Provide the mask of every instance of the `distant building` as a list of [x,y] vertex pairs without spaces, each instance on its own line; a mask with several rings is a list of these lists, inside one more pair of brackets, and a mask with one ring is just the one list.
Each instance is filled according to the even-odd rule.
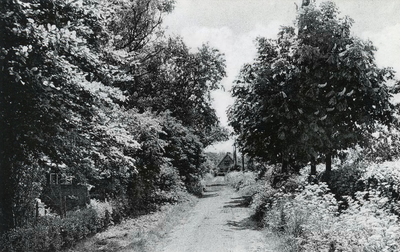
[[46,184],[44,185],[42,193],[40,198],[43,203],[50,208],[55,211],[61,216],[65,216],[67,211],[73,210],[86,207],[86,205],[90,203],[90,199],[88,189],[86,185],[81,185],[73,184],[73,176],[68,176],[62,172],[54,168],[46,176]]
[[217,173],[217,175],[224,175],[231,170],[234,166],[234,161],[231,155],[232,154],[228,152],[220,162],[217,167],[218,168]]

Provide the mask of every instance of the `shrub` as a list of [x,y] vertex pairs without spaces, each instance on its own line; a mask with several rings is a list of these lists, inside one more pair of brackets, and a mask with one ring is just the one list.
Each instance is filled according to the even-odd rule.
[[388,199],[381,196],[379,192],[375,191],[363,192],[356,193],[355,199],[347,196],[348,208],[339,214],[338,209],[338,203],[326,184],[322,183],[313,185],[306,185],[304,189],[296,193],[282,194],[284,193],[277,193],[271,207],[266,213],[264,220],[266,226],[275,231],[281,232],[285,238],[286,243],[284,251],[336,251],[380,251],[399,251],[400,247],[400,228],[397,217],[389,212],[386,206]]
[[366,172],[362,175],[361,180],[365,188],[372,188],[379,191],[382,195],[388,199],[388,203],[390,210],[400,216],[400,208],[398,203],[400,198],[400,172],[399,170],[400,164],[399,160],[396,161],[390,161],[379,164],[372,164],[367,167]]
[[254,190],[257,192],[253,194],[252,198],[252,202],[250,206],[253,211],[253,218],[258,222],[263,223],[261,222],[264,218],[268,210],[270,209],[276,198],[278,190],[275,189],[271,187],[269,183],[265,183],[265,181],[260,181],[254,186]]
[[237,190],[239,190],[245,187],[247,187],[255,184],[257,175],[253,172],[243,172],[235,171],[227,174],[225,177],[226,182],[231,186]]
[[215,173],[209,172],[205,174],[204,173],[202,180],[201,180],[203,184],[206,184],[214,180],[215,177],[214,174]]
[[32,227],[24,228],[18,228],[11,230],[2,236],[0,243],[1,251],[7,252],[32,251],[56,251],[60,249],[63,245],[60,233],[60,225],[55,225],[60,223],[56,221],[53,225],[44,225],[40,223]]
[[178,173],[177,169],[172,166],[168,164],[163,164],[160,170],[160,175],[159,173],[158,179],[156,183],[156,189],[153,196],[154,202],[159,205],[166,203],[174,203],[178,202],[184,198],[185,192],[185,186]]
[[89,208],[73,212],[68,212],[67,217],[62,219],[57,216],[46,216],[40,217],[35,225],[13,229],[3,235],[0,240],[0,252],[23,252],[27,251],[34,252],[52,252],[61,250],[62,248],[69,247],[91,234],[93,234],[106,227],[112,222],[110,216],[112,212],[111,205],[107,202],[104,203],[92,200]]
[[388,161],[381,163],[373,163],[362,160],[362,156],[358,155],[356,151],[351,150],[346,161],[336,165],[332,172],[330,181],[329,182],[329,186],[331,190],[335,195],[337,199],[347,201],[342,197],[347,196],[355,197],[356,193],[362,191],[368,191],[369,189],[373,189],[379,191],[383,197],[389,198],[387,203],[390,210],[400,216],[400,210],[398,204],[400,197],[400,173],[399,169],[400,165],[400,161]]
[[102,227],[107,227],[110,225],[114,224],[112,219],[113,209],[111,202],[106,201],[104,202],[95,199],[91,199],[90,202],[90,206],[96,213],[99,218],[96,220],[99,221],[98,225]]
[[281,176],[275,172],[272,166],[271,169],[264,175],[263,180],[258,180],[257,185],[254,189],[253,198],[251,207],[253,208],[254,212],[254,216],[256,220],[262,220],[264,217],[267,211],[271,208],[273,203],[277,201],[282,195],[293,193],[304,186],[306,180],[305,177],[297,176],[293,175],[289,175],[283,180],[279,182],[280,186],[278,187],[274,186],[275,176]]
[[372,190],[370,191],[357,193],[355,200],[348,198],[349,206],[347,210],[335,219],[337,220],[331,231],[335,238],[336,248],[345,251],[400,251],[400,228],[397,216],[389,212],[386,206],[388,199],[381,196],[379,192]]
[[362,181],[362,177],[369,164],[361,160],[357,160],[351,159],[336,165],[336,167],[332,170],[330,180],[328,183],[331,191],[335,196],[338,201],[341,201],[340,208],[341,210],[347,208],[347,203],[346,196],[354,197],[358,191],[362,191],[366,189]]
[[203,195],[203,191],[205,186],[200,179],[198,180],[190,183],[186,183],[186,187],[188,192],[193,194],[193,195],[201,197]]

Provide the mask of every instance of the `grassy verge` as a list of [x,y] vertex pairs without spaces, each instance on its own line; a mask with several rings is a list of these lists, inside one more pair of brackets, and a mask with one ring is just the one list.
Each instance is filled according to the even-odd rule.
[[287,245],[287,238],[285,236],[271,230],[267,228],[265,228],[261,231],[264,235],[266,244],[268,244],[268,252],[276,252],[289,251],[286,249]]
[[118,225],[111,227],[105,231],[98,234],[79,243],[73,248],[65,251],[67,252],[89,252],[100,251],[109,252],[113,251],[136,252],[148,252],[152,251],[157,242],[167,235],[180,221],[188,215],[189,211],[198,201],[194,196],[187,196],[188,200],[178,204],[162,206],[161,210],[150,214],[127,220]]

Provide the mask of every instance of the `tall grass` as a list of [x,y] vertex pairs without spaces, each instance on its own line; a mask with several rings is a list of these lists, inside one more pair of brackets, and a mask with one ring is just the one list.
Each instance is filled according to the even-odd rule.
[[198,200],[196,197],[187,195],[187,200],[177,204],[169,204],[162,206],[160,210],[153,213],[136,218],[123,221],[121,224],[111,227],[105,231],[98,234],[78,244],[73,248],[66,251],[67,252],[89,252],[102,251],[106,252],[117,251],[131,251],[150,252],[154,251],[155,244],[168,234],[177,223],[188,214],[189,210],[195,205]]
[[243,172],[236,171],[228,173],[225,177],[225,181],[231,186],[237,190],[244,190],[244,188],[255,185],[256,183],[256,174],[253,172],[249,172],[251,171]]
[[[369,251],[373,252],[384,251],[390,252],[395,251],[400,251],[400,227],[398,217],[387,208],[388,199],[375,190],[357,193],[354,200],[351,196],[347,198],[348,208],[339,212],[339,203],[324,182],[318,184],[308,184],[302,189],[294,193],[282,193],[278,190],[271,193],[268,204],[261,205],[264,209],[263,223],[266,228],[280,237],[281,244],[279,251],[286,252],[309,251]],[[253,201],[254,205],[261,202]]]
[[319,185],[307,185],[303,191],[294,197],[287,196],[276,203],[267,214],[265,220],[269,228],[279,231],[287,239],[285,251],[376,251],[400,251],[400,227],[398,221],[398,217],[388,211],[385,207],[386,199],[379,196],[379,193],[375,191],[369,191],[366,199],[367,192],[359,193],[355,200],[351,199],[348,200],[349,207],[339,215],[338,208],[338,204],[333,194],[329,193],[325,184]]
[[251,182],[251,176],[246,176],[242,173],[232,173],[227,176],[228,183],[247,194],[251,188],[252,195],[250,207],[253,209],[255,218],[264,229],[268,242],[272,242],[276,251],[285,252],[294,252],[305,251],[309,252],[326,251],[373,252],[384,251],[389,252],[400,251],[400,235],[399,206],[400,178],[399,174],[400,161],[377,164],[365,162],[359,157],[354,157],[350,155],[347,160],[336,160],[329,185],[319,182],[312,184],[307,183],[308,172],[303,168],[300,175],[293,175],[278,187],[272,185],[273,177],[265,176],[263,180],[259,180],[246,186],[244,181]]

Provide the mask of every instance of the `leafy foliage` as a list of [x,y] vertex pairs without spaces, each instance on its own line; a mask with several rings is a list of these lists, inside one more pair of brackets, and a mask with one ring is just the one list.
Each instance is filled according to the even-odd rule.
[[400,245],[398,210],[398,161],[375,163],[364,160],[362,150],[348,150],[344,158],[335,160],[329,185],[325,183],[307,183],[308,169],[303,169],[300,176],[294,176],[284,182],[279,189],[272,186],[274,174],[270,171],[254,185],[251,206],[254,212],[254,217],[260,225],[273,232],[278,233],[282,241],[281,251],[314,251],[329,250],[352,251],[397,251]]
[[229,173],[225,176],[225,180],[226,180],[228,184],[237,190],[244,190],[242,189],[253,185],[256,183],[256,175],[252,172],[238,172],[234,171]]
[[3,235],[1,241],[1,251],[17,252],[18,251],[59,251],[63,248],[69,247],[78,241],[108,226],[110,220],[107,214],[97,214],[96,210],[92,208],[89,208],[82,211],[73,213],[63,219],[59,217],[50,216],[42,217],[35,225],[22,228],[16,228]]
[[192,54],[183,42],[181,38],[169,38],[154,45],[154,50],[159,53],[154,55],[142,63],[136,73],[134,82],[123,83],[123,88],[129,91],[130,97],[130,105],[143,110],[150,109],[155,112],[159,113],[167,110],[171,112],[171,115],[181,121],[184,126],[192,128],[199,137],[202,143],[206,146],[210,145],[213,141],[225,140],[227,134],[220,129],[216,115],[211,103],[210,92],[221,87],[219,83],[225,75],[223,55],[218,50],[214,49],[207,45],[204,45],[196,52]]
[[245,153],[271,163],[282,163],[284,169],[289,162],[306,163],[324,156],[329,167],[331,156],[338,151],[357,145],[366,145],[366,136],[374,131],[377,121],[387,125],[392,122],[393,105],[389,102],[390,94],[385,82],[393,78],[393,71],[389,68],[379,69],[374,62],[374,53],[376,49],[370,41],[363,41],[350,35],[350,29],[353,21],[348,17],[341,18],[337,16],[338,10],[332,2],[326,2],[318,8],[312,4],[301,9],[297,17],[297,27],[283,27],[275,40],[260,38],[257,41],[258,54],[253,63],[243,66],[231,94],[237,99],[229,112],[230,123],[237,134],[240,146]]
[[[40,177],[45,168],[43,160],[49,159],[53,162],[79,163],[81,167],[87,165],[77,160],[84,160],[91,148],[87,136],[88,123],[98,102],[109,99],[121,99],[121,92],[106,87],[99,79],[103,79],[107,74],[99,55],[101,45],[90,40],[91,36],[103,36],[104,32],[99,27],[101,19],[89,9],[95,4],[89,1],[85,6],[62,1],[2,1],[1,6],[2,21],[1,60],[1,140],[6,148],[1,148],[2,183],[1,196],[3,209],[5,228],[18,224],[18,220],[13,219],[13,208],[16,204],[13,200],[14,195],[24,190],[18,187],[31,182],[18,179],[25,177],[16,174],[31,173],[28,177],[35,177],[35,181],[40,183]],[[77,143],[87,151],[78,152],[76,148]],[[24,169],[25,167],[39,165],[39,169]],[[31,205],[33,198],[25,198],[26,204]],[[100,91],[104,86],[105,92],[91,92],[90,88]]]
[[399,124],[396,114],[396,119],[391,127],[387,127],[382,125],[378,125],[376,132],[373,133],[371,138],[369,139],[367,148],[365,148],[364,152],[367,159],[373,161],[392,161],[398,159],[400,156],[400,152],[398,144],[400,139]]
[[190,190],[192,184],[200,182],[201,178],[205,171],[201,170],[202,166],[201,164],[205,162],[205,158],[202,150],[203,146],[199,139],[194,132],[184,126],[168,114],[164,114],[163,127],[165,134],[164,138],[168,145],[165,149],[166,153],[166,157],[170,159],[173,166],[177,168],[180,176],[187,187]]
[[285,251],[316,251],[333,249],[337,249],[343,251],[394,251],[399,249],[400,244],[398,217],[392,214],[385,208],[386,198],[382,197],[375,191],[367,192],[357,194],[356,200],[349,199],[349,207],[342,213],[338,215],[338,203],[333,194],[329,193],[329,190],[326,184],[321,184],[317,185],[306,185],[302,191],[295,195],[281,195],[278,200],[273,203],[271,209],[265,217],[266,223],[269,227],[283,232],[287,238],[288,242]]
[[[202,148],[214,141],[225,138],[226,134],[220,127],[214,110],[211,106],[210,92],[220,87],[219,83],[225,74],[223,55],[207,45],[192,54],[180,39],[166,39],[160,26],[164,15],[173,10],[173,1],[165,0],[113,1],[94,0],[64,1],[38,1],[8,0],[0,2],[0,128],[0,139],[2,143],[0,151],[0,203],[1,233],[11,228],[27,225],[34,221],[33,215],[34,199],[39,198],[45,175],[54,171],[73,178],[73,183],[94,187],[92,194],[99,198],[119,199],[116,215],[123,216],[140,212],[148,207],[179,200],[183,187],[182,180],[187,183],[200,180],[203,167]],[[172,115],[164,114],[168,109]]]

